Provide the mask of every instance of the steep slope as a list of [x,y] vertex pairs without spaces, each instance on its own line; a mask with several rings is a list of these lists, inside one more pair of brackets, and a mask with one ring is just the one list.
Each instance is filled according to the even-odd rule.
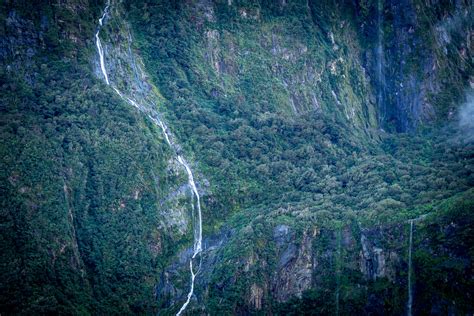
[[424,123],[442,120],[452,116],[469,83],[472,82],[472,45],[471,40],[474,23],[474,13],[470,2],[459,1],[434,3],[419,1],[381,1],[362,3],[357,12],[357,19],[367,40],[365,63],[372,73],[371,80],[377,93],[377,102],[383,127],[401,132],[412,131]]
[[[181,310],[186,314],[310,314],[421,314],[472,313],[473,283],[466,276],[472,275],[473,146],[470,130],[458,127],[458,114],[464,90],[472,79],[472,4],[459,1],[456,5],[415,1],[181,1],[153,0],[96,2],[70,1],[33,3],[7,2],[2,4],[1,84],[2,138],[1,277],[0,312],[7,314],[67,313],[77,314],[175,314]],[[196,210],[202,206],[202,250],[196,243]],[[190,263],[194,265],[195,283],[190,283]],[[103,64],[97,52],[97,37],[101,42]]]
[[10,314],[67,313],[126,313],[151,311],[154,305],[153,290],[160,267],[166,259],[163,255],[171,250],[166,241],[175,236],[183,236],[188,219],[184,214],[188,203],[179,199],[170,199],[186,180],[167,163],[171,155],[158,129],[131,109],[93,76],[91,62],[95,57],[93,41],[96,14],[101,8],[78,2],[60,3],[16,3],[2,3],[3,24],[1,81],[2,91],[2,174],[2,217],[1,312]]
[[[98,22],[98,29],[95,35],[101,73],[106,84],[112,88],[119,97],[144,114],[162,131],[164,139],[169,147],[175,154],[176,164],[183,169],[187,175],[189,192],[191,193],[190,200],[192,222],[194,237],[194,245],[192,255],[189,259],[189,267],[191,278],[189,289],[186,300],[181,307],[177,314],[178,315],[184,312],[194,294],[194,289],[195,277],[199,270],[202,248],[202,214],[201,197],[196,185],[194,178],[194,174],[190,166],[184,157],[181,149],[174,138],[170,130],[157,110],[155,101],[159,101],[161,97],[154,87],[146,82],[145,75],[138,62],[136,57],[131,50],[131,36],[129,32],[125,41],[126,47],[123,47],[121,41],[116,41],[105,51],[101,36],[101,32],[106,22],[109,18],[114,16],[110,11],[120,12],[115,3],[108,1]],[[115,73],[109,73],[108,69],[111,64],[117,66],[112,68]],[[121,24],[119,30],[127,29],[127,24]],[[125,86],[125,90],[121,90],[121,86]],[[117,55],[117,60],[113,55]]]
[[[311,242],[320,230],[327,230],[326,236],[337,239],[338,230],[349,222],[361,222],[358,229],[380,229],[386,234],[385,228],[374,228],[375,223],[402,222],[426,212],[426,205],[440,201],[472,186],[472,147],[463,136],[457,140],[456,116],[441,109],[453,106],[440,102],[430,106],[418,100],[424,92],[410,70],[398,70],[395,59],[383,65],[386,72],[401,72],[394,82],[416,82],[413,94],[380,104],[375,96],[379,87],[369,59],[377,39],[359,27],[363,5],[304,2],[280,3],[231,2],[161,3],[154,5],[145,1],[131,3],[127,9],[137,37],[140,50],[153,80],[167,100],[166,113],[190,145],[211,183],[211,194],[226,208],[222,229],[205,239],[210,250],[204,253],[204,270],[198,283],[196,312],[243,313],[277,308],[275,304],[314,287],[327,289],[328,293],[318,298],[347,313],[352,303],[355,312],[391,310],[394,314],[406,311],[406,279],[395,281],[385,273],[369,272],[376,268],[346,268],[342,281],[332,274],[321,280],[316,262],[324,261],[328,269],[336,268],[351,254],[357,263],[361,237],[356,234],[348,245],[341,245],[338,251],[329,250],[332,243],[319,244],[320,251],[313,255]],[[456,103],[472,72],[472,64],[450,58],[451,68],[441,70],[453,76],[430,94]],[[159,286],[162,305],[172,311],[180,299],[179,288],[184,280],[180,258],[167,269]],[[416,135],[388,135],[376,129],[380,127],[402,131],[446,119],[451,120],[450,127],[437,127]],[[401,253],[393,252],[403,264],[392,266],[393,274],[406,274],[405,237],[393,243]],[[394,291],[393,301],[384,305],[371,300],[381,283]],[[285,225],[289,240],[279,252],[274,231],[278,225]],[[459,28],[450,31],[462,33],[469,29],[470,7],[464,6]],[[346,286],[344,301],[340,290],[331,290],[333,282],[342,282]],[[385,97],[394,99],[401,91],[390,84]],[[449,46],[454,50],[470,44],[467,37]],[[347,298],[349,292],[362,284],[365,290]],[[369,3],[365,9],[370,16],[379,3]],[[405,25],[394,24],[391,31],[405,32]],[[446,60],[444,55],[439,58],[431,57],[431,62],[441,64]],[[208,218],[224,212],[210,208]],[[434,19],[426,30],[444,22]],[[341,301],[337,305],[332,299],[337,291]],[[426,61],[421,58],[410,62],[420,65]],[[400,63],[409,59],[402,54],[398,54]],[[366,260],[373,261],[374,254],[367,254]],[[460,14],[458,9],[451,11],[454,17]],[[412,49],[413,43],[400,43]],[[229,211],[236,215],[229,221]],[[368,243],[378,243],[367,236]],[[222,191],[234,188],[231,194]],[[391,9],[403,11],[403,6]],[[387,14],[382,6],[380,14]],[[450,16],[449,7],[444,14]]]

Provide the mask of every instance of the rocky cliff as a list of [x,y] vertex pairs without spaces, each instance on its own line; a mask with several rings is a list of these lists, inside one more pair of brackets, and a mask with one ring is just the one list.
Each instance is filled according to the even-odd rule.
[[[470,232],[472,221],[466,213],[472,210],[472,191],[442,204],[428,214],[414,219],[412,227],[409,220],[368,227],[358,221],[346,222],[336,221],[323,223],[319,221],[289,226],[283,210],[276,216],[265,216],[257,219],[237,233],[224,233],[210,238],[202,262],[196,299],[192,311],[196,313],[219,313],[250,314],[265,311],[277,314],[339,314],[406,314],[408,310],[409,295],[413,295],[409,306],[414,314],[459,314],[472,312],[469,290],[473,285],[470,277],[462,278],[471,275],[472,262],[468,254],[473,248],[472,242],[465,238]],[[174,283],[169,276],[172,272],[179,280],[178,271],[186,266],[184,251],[180,261],[166,269],[158,290],[158,297],[163,303],[163,313],[170,309],[178,297],[185,295],[176,290],[180,283]]]
[[[2,128],[1,219],[0,314],[175,314],[184,305],[192,283],[195,287],[183,314],[294,314],[472,314],[472,223],[474,172],[472,134],[466,127],[465,92],[473,82],[472,39],[473,8],[471,2],[405,1],[220,1],[114,0],[103,2],[70,0],[35,2],[7,1],[1,4],[2,35],[0,39]],[[196,254],[194,243],[196,224],[196,194],[202,205],[203,251]],[[109,81],[105,79],[96,43],[98,31]],[[186,157],[197,189],[194,193],[187,170],[179,157]],[[190,283],[189,262],[194,255],[195,281]]]
[[400,132],[412,131],[424,123],[449,118],[455,110],[456,103],[460,100],[472,81],[471,67],[473,16],[471,5],[460,1],[449,3],[424,3],[420,1],[381,1],[359,9],[360,22],[373,48],[366,51],[366,61],[372,71],[372,81],[377,92],[377,102],[381,117],[382,126],[391,128]]

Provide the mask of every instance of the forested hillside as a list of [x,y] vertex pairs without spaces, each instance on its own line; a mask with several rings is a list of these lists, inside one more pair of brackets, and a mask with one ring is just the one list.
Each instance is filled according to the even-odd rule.
[[64,1],[2,1],[0,12],[2,17],[0,54],[1,122],[0,314],[108,314],[285,315],[370,314],[465,315],[473,313],[474,109],[473,27],[474,11],[471,1],[420,1],[207,0],[185,1],[157,0]]

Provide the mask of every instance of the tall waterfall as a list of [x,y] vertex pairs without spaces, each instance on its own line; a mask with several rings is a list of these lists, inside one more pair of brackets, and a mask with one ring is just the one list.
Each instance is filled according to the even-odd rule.
[[[378,87],[377,88],[377,104],[380,109],[384,109],[385,95],[385,84],[384,61],[383,38],[384,37],[383,28],[383,9],[384,5],[383,0],[377,0],[377,46],[375,51],[376,63],[376,78]],[[384,110],[380,112],[385,115]]]
[[336,261],[335,267],[336,269],[336,299],[335,297],[336,303],[336,316],[339,316],[340,312],[340,285],[342,258],[342,231],[340,227],[337,233],[337,252],[335,261]]
[[104,57],[104,53],[100,38],[99,39],[99,34],[101,26],[103,25],[103,21],[106,16],[108,10],[110,5],[110,0],[108,0],[106,6],[100,19],[99,20],[99,26],[95,35],[96,40],[96,44],[99,55],[100,66],[106,82],[108,86],[110,84],[106,70],[105,65]]
[[[191,204],[194,218],[193,225],[194,244],[192,257],[190,260],[189,265],[191,276],[191,280],[190,289],[187,296],[187,299],[176,315],[181,315],[188,305],[194,293],[194,282],[198,271],[194,272],[193,261],[202,251],[202,225],[201,202],[200,196],[194,180],[194,176],[191,168],[181,153],[179,153],[178,146],[173,142],[169,129],[155,110],[142,105],[135,101],[132,96],[128,96],[122,92],[112,83],[109,80],[105,64],[105,55],[99,35],[110,6],[110,0],[108,0],[107,4],[99,21],[99,25],[95,35],[97,51],[98,51],[101,71],[104,77],[106,84],[112,87],[116,94],[120,96],[124,100],[145,114],[151,119],[153,123],[161,128],[165,139],[170,148],[175,152],[177,160],[187,173],[188,183],[191,189]],[[135,70],[135,65],[132,65]]]
[[413,301],[412,286],[412,253],[413,233],[413,226],[414,220],[409,220],[410,226],[409,242],[408,263],[408,292],[407,311],[407,315],[410,316],[412,315],[412,305]]

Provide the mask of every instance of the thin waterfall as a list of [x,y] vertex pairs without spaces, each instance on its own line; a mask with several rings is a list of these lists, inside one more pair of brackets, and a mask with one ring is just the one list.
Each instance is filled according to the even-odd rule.
[[104,18],[105,18],[109,8],[110,4],[110,0],[108,0],[105,8],[102,15],[99,19],[99,26],[95,35],[96,40],[96,44],[99,55],[99,58],[101,70],[104,76],[107,85],[111,85],[110,84],[106,70],[105,66],[104,53],[104,52],[101,41],[99,37],[99,33],[101,28],[102,27]]
[[412,286],[412,253],[413,233],[413,226],[414,220],[409,220],[410,226],[409,242],[408,263],[408,292],[407,311],[407,315],[410,316],[412,315],[412,305],[413,301]]
[[[384,109],[385,96],[385,83],[384,64],[383,66],[384,61],[383,38],[384,37],[383,28],[383,9],[384,5],[383,0],[378,0],[377,3],[377,45],[375,53],[376,61],[376,76],[378,88],[377,95],[377,104],[379,109]],[[384,110],[382,112],[381,117],[383,121]]]
[[336,316],[340,315],[340,283],[342,258],[341,253],[342,255],[342,231],[340,227],[337,233],[337,250],[335,266],[336,266],[336,293],[335,297],[336,303]]
[[[198,271],[195,272],[193,266],[193,261],[202,251],[202,223],[201,202],[200,195],[196,186],[193,173],[187,161],[179,152],[178,147],[173,143],[170,131],[164,122],[160,119],[158,114],[155,110],[147,108],[137,103],[133,98],[128,96],[123,93],[115,86],[110,83],[105,64],[105,54],[99,35],[100,31],[108,12],[110,5],[110,0],[107,3],[107,4],[99,21],[99,26],[95,35],[98,54],[99,52],[100,67],[105,80],[106,84],[112,87],[116,94],[133,106],[148,116],[154,124],[160,127],[163,133],[166,142],[175,153],[178,161],[185,170],[188,178],[188,183],[191,189],[191,203],[194,219],[193,224],[194,245],[192,258],[190,260],[189,265],[191,276],[191,280],[190,289],[187,296],[187,299],[178,312],[177,315],[181,315],[188,305],[194,293],[194,282]],[[136,65],[134,64],[131,66],[136,70]],[[194,216],[197,212],[197,220]]]

